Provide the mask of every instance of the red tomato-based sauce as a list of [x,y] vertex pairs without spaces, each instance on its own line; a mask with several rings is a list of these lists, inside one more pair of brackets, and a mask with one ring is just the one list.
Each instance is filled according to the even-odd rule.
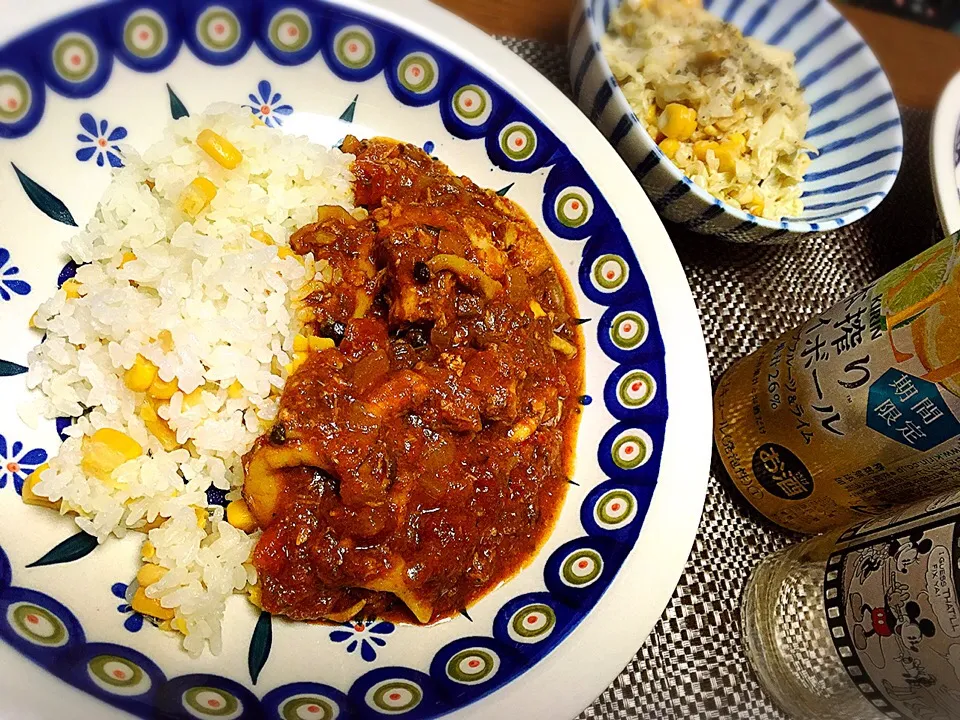
[[574,300],[555,257],[534,224],[515,204],[454,174],[415,147],[382,138],[363,142],[348,136],[342,149],[354,154],[356,205],[369,213],[360,219],[338,208],[320,208],[317,222],[296,231],[290,243],[295,251],[328,263],[333,277],[304,296],[299,310],[308,321],[305,333],[333,339],[336,347],[312,351],[285,384],[277,421],[246,456],[245,498],[264,531],[254,553],[263,609],[295,619],[339,621],[376,616],[398,621],[432,623],[467,607],[528,563],[556,521],[570,474],[583,380],[582,347]]

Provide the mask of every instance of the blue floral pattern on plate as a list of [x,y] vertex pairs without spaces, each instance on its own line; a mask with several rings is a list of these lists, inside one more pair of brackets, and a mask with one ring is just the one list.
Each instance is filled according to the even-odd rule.
[[247,96],[253,105],[243,105],[270,127],[279,127],[283,125],[282,116],[287,116],[293,113],[293,107],[288,104],[281,104],[282,96],[281,92],[274,92],[270,81],[262,80],[258,83],[256,95],[252,93]]
[[341,628],[330,633],[330,639],[336,643],[349,643],[345,646],[348,653],[353,653],[359,649],[361,657],[368,662],[373,662],[377,655],[376,648],[386,646],[386,640],[379,636],[394,633],[395,626],[390,622],[379,620],[369,620],[365,621],[349,622],[342,623]]
[[105,164],[105,158],[111,167],[118,168],[123,166],[120,149],[115,143],[127,137],[127,130],[122,126],[117,126],[110,130],[107,119],[98,121],[89,113],[83,113],[80,117],[80,125],[85,132],[78,134],[77,138],[82,145],[76,152],[77,159],[84,162],[96,158],[96,164],[102,168]]
[[132,633],[138,632],[142,629],[144,622],[144,616],[134,610],[130,602],[133,593],[130,590],[130,586],[121,582],[111,585],[111,593],[116,597],[124,601],[116,608],[119,613],[131,615],[124,620],[123,625],[125,629]]
[[8,301],[12,299],[11,293],[22,296],[28,294],[32,287],[25,281],[16,278],[21,269],[14,265],[6,266],[11,256],[9,251],[5,247],[0,247],[0,298],[4,301]]
[[47,460],[47,452],[40,448],[35,448],[23,453],[24,446],[22,442],[16,441],[8,448],[8,442],[5,436],[0,434],[0,474],[0,488],[4,488],[11,480],[17,493],[20,494],[26,477],[30,475],[36,468]]

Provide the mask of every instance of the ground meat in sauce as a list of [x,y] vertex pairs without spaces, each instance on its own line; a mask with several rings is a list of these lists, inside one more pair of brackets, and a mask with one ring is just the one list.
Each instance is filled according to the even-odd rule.
[[335,620],[379,616],[397,621],[432,622],[465,608],[529,561],[554,522],[567,487],[582,381],[581,340],[573,317],[575,306],[555,258],[536,228],[516,205],[459,177],[415,147],[382,138],[363,142],[348,136],[342,149],[354,154],[356,204],[370,213],[360,221],[339,208],[320,208],[317,223],[300,228],[290,240],[294,251],[328,262],[336,280],[303,299],[311,321],[307,332],[334,339],[338,347],[312,353],[286,383],[277,422],[245,457],[245,497],[264,530],[254,554],[264,610],[301,620]]

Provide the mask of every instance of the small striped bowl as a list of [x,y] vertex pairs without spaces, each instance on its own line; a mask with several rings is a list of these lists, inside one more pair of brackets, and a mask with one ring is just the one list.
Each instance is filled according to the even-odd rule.
[[703,0],[706,9],[766,43],[792,51],[797,56],[796,68],[812,113],[806,138],[819,149],[802,184],[805,209],[801,216],[773,222],[724,204],[691,181],[661,152],[627,104],[600,49],[600,39],[619,0],[579,0],[571,19],[568,50],[571,82],[576,103],[604,133],[630,167],[662,217],[700,233],[719,235],[738,242],[785,243],[806,233],[833,230],[862,218],[881,202],[894,183],[901,163],[903,141],[899,110],[888,81],[877,60],[855,29],[825,0]]

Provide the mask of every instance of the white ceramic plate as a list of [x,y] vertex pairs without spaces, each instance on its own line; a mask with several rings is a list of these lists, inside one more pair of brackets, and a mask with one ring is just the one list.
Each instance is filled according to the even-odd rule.
[[[145,717],[338,717],[573,717],[605,688],[651,631],[675,587],[695,535],[705,494],[710,452],[710,392],[705,351],[694,304],[677,257],[655,212],[609,144],[551,84],[503,47],[444,11],[414,0],[360,4],[324,0],[114,1],[67,16],[67,1],[29,8],[9,0],[0,5],[17,26],[6,31],[24,39],[0,47],[0,211],[5,223],[0,245],[0,437],[0,682],[0,714],[22,717],[108,717],[126,712]],[[246,104],[267,121],[331,144],[348,132],[361,136],[389,135],[427,147],[459,173],[506,192],[536,220],[574,282],[587,341],[587,382],[576,472],[556,528],[532,565],[455,620],[426,629],[375,623],[336,628],[271,621],[238,596],[227,607],[222,655],[191,660],[169,636],[137,620],[122,596],[136,569],[137,537],[90,548],[71,519],[22,505],[16,491],[24,476],[59,445],[53,421],[31,430],[15,410],[26,397],[21,369],[37,337],[26,325],[37,304],[53,291],[65,261],[60,244],[90,217],[120,155],[112,147],[120,139],[142,149],[158,138],[170,116],[225,100]],[[472,647],[488,665],[472,683],[454,683],[448,670],[454,655]],[[656,389],[639,404],[624,393],[624,380],[641,370]],[[592,571],[572,580],[562,569],[586,558]],[[512,628],[525,621],[534,631],[519,635]],[[275,30],[298,28],[286,41]]]
[[934,187],[934,192],[944,234],[948,234],[960,230],[960,72],[947,85],[938,103],[932,125],[930,141],[930,164]]

